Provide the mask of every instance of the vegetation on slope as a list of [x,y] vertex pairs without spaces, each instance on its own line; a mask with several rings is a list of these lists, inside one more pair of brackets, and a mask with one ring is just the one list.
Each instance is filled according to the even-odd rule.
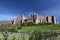
[[[40,36],[42,36],[42,37],[44,39],[44,38],[47,38],[49,36],[49,37],[53,35],[55,35],[55,32],[54,33],[51,33],[51,31],[54,31],[54,30],[60,30],[60,25],[59,24],[44,23],[44,24],[32,24],[32,23],[16,24],[16,25],[10,25],[9,23],[8,25],[0,25],[0,31],[3,31],[6,32],[7,31],[7,32],[18,32],[18,35],[21,35],[22,36],[22,39],[28,39],[28,38],[25,38],[25,37],[29,37],[29,40],[31,39],[32,40],[32,38],[34,38],[34,34],[36,36],[36,39],[39,39],[40,40],[39,38],[41,38]],[[9,34],[8,35],[10,35],[10,36],[5,36],[7,40],[7,37],[10,37],[11,38],[12,35]],[[13,37],[13,40],[15,40],[15,36]],[[19,34],[19,32],[24,34]],[[25,35],[25,33],[29,33]],[[35,31],[35,30],[38,30],[38,31]],[[48,33],[47,31],[49,31]],[[28,35],[28,36],[26,36],[26,35]],[[31,36],[33,37],[31,38]],[[43,32],[43,33],[40,32]],[[2,38],[4,39],[3,37]],[[41,35],[41,34],[43,34]],[[25,37],[24,36],[25,35]],[[13,30],[13,31],[12,30]],[[40,34],[41,33],[41,34]],[[51,33],[51,34],[50,34]],[[3,35],[3,34],[2,35]],[[14,35],[14,34],[13,34]],[[28,34],[29,34],[29,35]],[[40,35],[40,36],[39,35]],[[35,39],[34,40],[35,40]]]
[[46,31],[53,30],[60,30],[60,24],[58,24],[46,23],[42,24],[44,23],[37,24],[29,23],[24,23],[22,24],[18,24],[14,25],[6,24],[7,25],[3,24],[5,25],[0,25],[0,31],[4,31],[17,32],[34,32],[34,30]]
[[55,30],[60,30],[60,25],[58,24],[36,24],[38,25],[35,25],[31,26],[33,25],[27,26],[22,26],[22,29],[18,30],[18,32],[26,32],[27,31],[34,32],[34,30],[39,30],[44,31]]

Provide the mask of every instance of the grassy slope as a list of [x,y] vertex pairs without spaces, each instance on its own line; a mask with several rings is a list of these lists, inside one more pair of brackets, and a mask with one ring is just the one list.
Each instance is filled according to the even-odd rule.
[[[36,25],[34,26],[30,26],[24,27],[21,29],[17,31],[21,32],[25,32],[29,30],[32,32],[35,30],[39,30],[43,31],[50,30],[60,30],[60,25]],[[13,33],[13,34],[9,34],[8,40],[14,39],[13,38],[14,35],[15,35],[17,39],[16,40],[19,38],[20,39],[21,39],[21,35],[23,37],[22,35],[24,34],[17,34]],[[3,36],[0,32],[0,39],[3,39]],[[28,40],[28,36],[30,35],[25,35],[26,39],[27,40]],[[56,40],[59,40],[60,38],[60,37],[57,37]]]
[[[40,25],[36,26],[32,26],[24,27],[21,29],[17,31],[22,32],[27,32],[25,31],[30,30],[30,32],[33,32],[35,30],[47,31],[51,30],[60,30],[60,25]],[[56,37],[56,40],[60,40],[60,36],[59,38],[60,35]],[[60,31],[58,31],[58,32],[59,32]]]
[[39,30],[43,31],[50,30],[60,30],[60,25],[36,25],[34,26],[30,26],[24,27],[21,29],[17,31],[20,32],[27,32],[25,31],[30,30],[30,32],[33,32],[35,30]]

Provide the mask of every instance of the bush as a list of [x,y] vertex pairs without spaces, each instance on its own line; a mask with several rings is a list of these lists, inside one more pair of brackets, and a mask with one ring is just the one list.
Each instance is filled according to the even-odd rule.
[[28,22],[28,26],[34,26],[35,24],[31,22]]
[[52,23],[38,23],[38,25],[50,25],[54,23]]
[[40,40],[45,39],[46,40],[46,38],[50,38],[50,37],[58,35],[54,32],[52,31],[47,32],[47,31],[42,32],[38,30],[37,30],[32,33],[32,34],[29,38],[29,40]]
[[21,25],[17,23],[17,24],[14,25],[15,29],[21,29],[23,27]]
[[50,25],[54,23],[52,23],[43,23],[46,25]]
[[29,26],[34,26],[35,24],[31,22],[26,22],[28,23],[22,23],[22,26],[26,26],[24,27]]
[[21,26],[25,26],[29,25],[25,22],[21,24]]

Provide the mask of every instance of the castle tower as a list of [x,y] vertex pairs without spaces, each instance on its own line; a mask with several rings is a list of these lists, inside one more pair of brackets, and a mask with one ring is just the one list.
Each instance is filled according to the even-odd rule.
[[28,17],[28,22],[34,22],[32,23],[37,24],[39,20],[38,19],[38,14],[34,13],[36,14],[30,14]]
[[48,19],[48,17],[47,19],[48,15],[44,15],[44,23],[47,23]]
[[33,14],[33,21],[36,25],[37,19],[38,21],[37,17],[38,15],[37,14]]
[[14,24],[19,23],[19,24],[24,22],[25,17],[23,16],[19,16],[14,20]]
[[27,22],[33,22],[33,15],[31,14],[30,13],[27,19]]
[[52,23],[52,19],[51,21],[52,17],[50,16],[48,16],[46,17],[47,23]]
[[17,24],[16,23],[16,19],[14,20],[13,21],[13,25]]

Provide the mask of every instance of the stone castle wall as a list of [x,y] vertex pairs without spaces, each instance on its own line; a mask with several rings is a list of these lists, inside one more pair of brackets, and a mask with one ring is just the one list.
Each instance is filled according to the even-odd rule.
[[[41,23],[52,23],[56,24],[56,20],[55,16],[49,16],[43,15],[45,16],[40,16],[37,14],[31,14],[27,17],[26,22],[32,22],[36,24]],[[25,19],[24,20],[24,16],[18,16],[16,20],[15,19],[16,22],[14,23],[24,23]]]

